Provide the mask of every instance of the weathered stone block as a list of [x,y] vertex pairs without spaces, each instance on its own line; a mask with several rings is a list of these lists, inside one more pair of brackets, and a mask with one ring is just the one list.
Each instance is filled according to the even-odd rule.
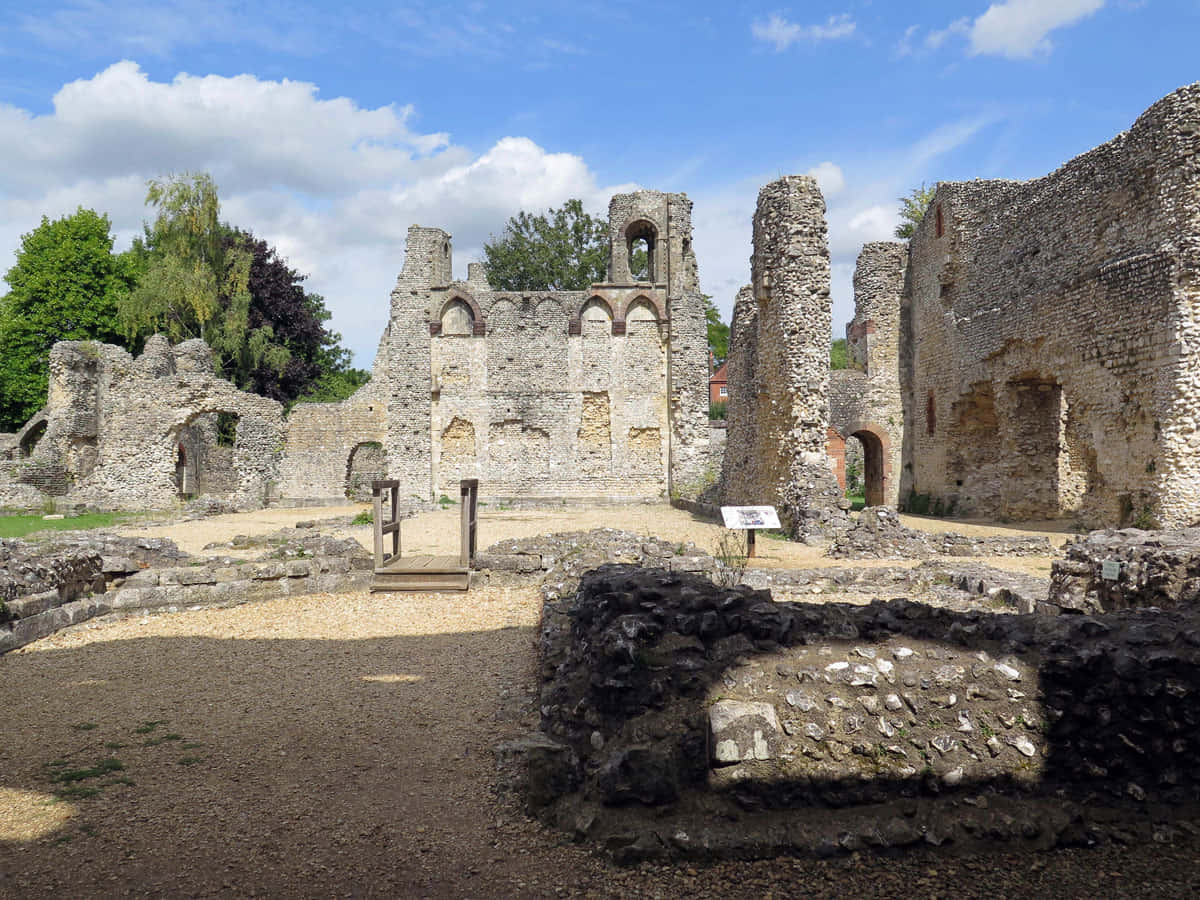
[[774,706],[763,702],[743,702],[731,700],[720,700],[709,707],[709,732],[712,761],[717,765],[727,765],[745,761],[771,759],[775,754],[779,735],[781,730]]

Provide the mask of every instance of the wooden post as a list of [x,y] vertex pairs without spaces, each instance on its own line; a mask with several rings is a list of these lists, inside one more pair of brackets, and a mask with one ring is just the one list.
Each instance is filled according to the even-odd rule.
[[755,528],[751,528],[747,530],[747,558],[754,558],[756,550],[755,537]]
[[478,479],[462,479],[460,483],[461,522],[460,529],[460,565],[469,566],[475,556],[476,548]]
[[398,505],[398,495],[399,489],[397,481],[393,481],[390,490],[390,500],[389,523],[397,525],[393,532],[392,549],[392,558],[399,556],[401,551],[401,540],[399,524]]
[[373,505],[373,531],[375,567],[382,568],[384,556],[383,545],[383,505],[380,487],[376,483],[373,487],[372,501]]

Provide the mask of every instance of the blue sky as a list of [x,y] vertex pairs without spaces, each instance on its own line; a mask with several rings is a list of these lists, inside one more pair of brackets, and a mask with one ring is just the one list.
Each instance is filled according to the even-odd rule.
[[221,187],[224,217],[275,244],[325,298],[360,365],[369,364],[387,315],[387,295],[401,266],[408,224],[439,225],[454,233],[457,274],[517,209],[545,209],[575,195],[601,214],[612,191],[638,186],[691,195],[702,285],[728,317],[735,290],[748,279],[751,215],[759,186],[783,174],[817,174],[828,203],[836,337],[852,313],[850,275],[861,243],[890,237],[899,196],[923,181],[1038,177],[1125,129],[1156,99],[1200,77],[1200,2],[1191,0],[1006,0],[1002,2],[666,3],[383,3],[331,4],[178,0],[76,0],[36,5],[3,1],[0,5],[0,271],[7,270],[22,233],[81,204],[110,214],[121,248],[141,227],[146,179],[173,171],[207,169]]

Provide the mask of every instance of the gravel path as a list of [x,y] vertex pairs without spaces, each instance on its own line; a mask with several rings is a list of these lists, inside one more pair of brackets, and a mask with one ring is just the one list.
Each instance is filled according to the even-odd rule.
[[[1186,897],[1200,892],[1196,837],[1172,844],[970,858],[924,853],[895,857],[865,855],[830,861],[781,860],[699,866],[653,865],[621,870],[527,819],[508,797],[495,795],[492,746],[533,726],[533,638],[540,608],[534,590],[489,588],[465,595],[316,595],[253,604],[87,623],[0,658],[0,897],[164,896],[629,897],[1000,897],[1030,894],[1058,897]],[[572,527],[591,527],[577,512]]]

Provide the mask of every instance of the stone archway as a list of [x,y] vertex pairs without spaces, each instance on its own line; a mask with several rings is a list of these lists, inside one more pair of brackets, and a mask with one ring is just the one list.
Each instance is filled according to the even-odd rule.
[[887,450],[888,444],[886,435],[870,426],[852,432],[850,436],[859,439],[863,449],[863,474],[865,505],[869,507],[886,505],[886,487],[889,471]]

